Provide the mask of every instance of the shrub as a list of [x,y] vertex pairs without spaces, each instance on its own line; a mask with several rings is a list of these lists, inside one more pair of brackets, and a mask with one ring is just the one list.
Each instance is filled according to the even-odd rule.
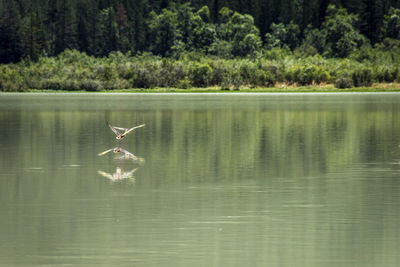
[[179,62],[172,62],[169,60],[163,60],[162,68],[160,70],[158,75],[159,79],[157,83],[158,86],[167,87],[171,87],[176,86],[177,82],[184,79],[187,75],[186,71],[184,70],[183,65]]
[[120,67],[119,75],[121,79],[122,78],[128,80],[134,78],[135,74],[135,70],[133,66],[122,66],[124,67]]
[[178,81],[176,87],[180,89],[187,89],[191,88],[191,84],[189,78],[186,76],[185,78]]
[[203,87],[209,85],[209,81],[211,80],[211,76],[212,70],[210,66],[206,63],[194,63],[190,70],[190,79],[192,83],[194,86]]
[[81,88],[80,84],[77,81],[68,79],[64,79],[64,80],[56,78],[51,78],[53,79],[46,79],[42,80],[39,84],[39,89],[52,90],[60,90],[71,91],[80,90]]
[[400,82],[400,71],[399,67],[396,67],[394,70],[395,75],[396,73],[396,81],[399,82]]
[[96,80],[91,80],[87,79],[82,81],[79,83],[79,88],[83,90],[90,91],[99,91],[103,89],[102,83]]
[[336,88],[343,89],[347,88],[351,88],[353,85],[352,79],[347,77],[341,77],[337,79],[336,78],[335,84],[334,84]]
[[240,74],[240,71],[234,68],[230,71],[229,71],[222,81],[221,84],[221,89],[224,90],[230,90],[232,87],[234,90],[238,90],[241,88],[239,87],[243,85],[243,80]]
[[21,82],[15,81],[14,82],[7,80],[0,81],[0,91],[13,92],[20,92],[25,91],[25,89],[22,84]]
[[250,84],[253,86],[266,86],[270,87],[275,85],[276,80],[274,76],[271,72],[260,69],[256,69],[251,75],[250,80]]
[[370,68],[363,67],[355,70],[352,73],[352,80],[355,87],[370,86],[372,85],[373,77],[372,72]]
[[394,82],[397,78],[398,69],[396,68],[390,68],[385,66],[383,67],[377,67],[375,71],[375,76],[377,81],[380,82]]
[[290,83],[297,83],[300,85],[304,85],[311,84],[312,82],[312,77],[310,74],[310,68],[299,65],[294,65],[287,69],[286,75],[286,80]]
[[140,88],[151,88],[156,86],[157,84],[157,80],[154,74],[156,74],[154,72],[150,72],[147,68],[138,68],[135,73],[135,77],[133,80],[133,87]]
[[25,78],[24,80],[24,84],[27,89],[36,89],[40,88],[40,79],[36,78],[38,77],[35,77],[31,78]]
[[312,75],[313,77],[313,81],[318,84],[323,83],[321,82],[326,82],[330,79],[330,75],[328,71],[322,67],[320,66],[315,66],[313,69]]
[[62,87],[61,80],[52,78],[54,79],[46,79],[42,80],[40,85],[40,89],[51,90],[62,90]]
[[250,83],[250,78],[254,72],[255,70],[254,64],[251,62],[247,60],[243,60],[243,61],[239,63],[239,71],[242,78],[244,82],[249,83]]
[[210,67],[212,68],[212,72],[210,76],[209,84],[212,85],[220,85],[225,78],[228,72],[228,69],[226,65],[229,64],[227,61],[216,60],[218,61],[214,61],[210,62]]
[[103,70],[102,77],[105,81],[109,81],[113,79],[114,78],[114,74],[113,70],[110,66],[106,65],[107,66],[104,66]]
[[320,66],[314,65],[306,66],[308,65],[295,65],[293,66],[288,68],[286,72],[285,78],[286,78],[288,82],[294,83],[298,83],[300,85],[308,85],[313,83],[313,82],[318,84],[322,82],[327,82],[330,78],[330,73]]

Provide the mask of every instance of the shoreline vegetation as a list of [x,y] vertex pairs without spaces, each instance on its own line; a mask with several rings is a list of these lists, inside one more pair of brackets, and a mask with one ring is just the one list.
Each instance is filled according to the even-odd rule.
[[400,92],[400,83],[374,83],[369,87],[357,87],[342,89],[336,88],[334,84],[326,84],[303,86],[284,84],[278,84],[273,87],[262,87],[233,89],[220,89],[222,88],[217,86],[211,87],[195,87],[184,89],[169,87],[141,88],[120,89],[110,90],[103,90],[94,92],[81,90],[76,91],[66,90],[49,90],[31,89],[23,92],[30,93],[97,93],[171,93],[346,93],[369,92]]
[[5,91],[0,91],[0,95],[3,93],[48,93],[52,94],[75,93],[106,93],[104,94],[112,93],[136,93],[140,94],[163,93],[206,93],[228,93],[232,94],[249,93],[386,93],[400,93],[400,83],[394,83],[389,84],[385,83],[375,83],[370,87],[358,87],[348,88],[345,90],[337,88],[332,84],[301,86],[282,85],[279,87],[267,87],[247,88],[243,88],[236,90],[223,90],[219,87],[193,88],[188,89],[170,88],[166,88],[158,87],[149,89],[139,88],[122,89],[94,91],[88,91],[80,90],[74,91],[68,90],[50,90],[32,89],[24,91],[15,92]]
[[[54,6],[45,1],[31,5],[18,5],[15,0],[11,0],[0,5],[0,91],[9,92],[45,91],[132,92],[237,92],[295,92],[394,91],[400,91],[400,10],[397,5],[389,3],[372,19],[368,12],[375,9],[353,9],[361,1],[355,0],[346,8],[344,3],[336,6],[328,2],[321,6],[304,6],[296,1],[308,14],[319,14],[317,22],[303,24],[305,18],[290,20],[279,17],[265,25],[255,14],[241,14],[226,7],[193,6],[189,3],[176,3],[172,1],[163,8],[146,8],[140,28],[131,13],[136,9],[119,1],[94,7],[93,13],[81,14],[82,8],[92,6],[87,2],[63,1]],[[375,25],[372,30],[367,25]]]
[[66,50],[56,57],[41,57],[36,61],[24,61],[0,65],[0,91],[11,92],[38,91],[68,91],[75,92],[79,91],[98,92],[103,91],[122,92],[220,92],[234,91],[247,92],[303,92],[388,91],[400,91],[400,54],[397,49],[387,51],[383,51],[378,48],[371,48],[356,51],[346,58],[325,58],[318,54],[311,56],[300,56],[290,50],[279,48],[274,48],[257,57],[227,59],[203,55],[195,52],[182,53],[179,58],[169,58],[143,53],[133,56],[128,53],[115,52],[106,57],[98,58],[76,50]]

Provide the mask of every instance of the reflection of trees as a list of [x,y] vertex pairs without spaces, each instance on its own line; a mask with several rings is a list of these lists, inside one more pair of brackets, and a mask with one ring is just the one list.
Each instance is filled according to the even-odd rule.
[[[170,166],[180,165],[192,173],[202,174],[202,179],[213,177],[220,179],[236,179],[268,176],[279,177],[313,175],[340,170],[356,162],[384,162],[390,160],[391,155],[387,152],[393,150],[392,135],[400,130],[398,125],[393,124],[395,114],[390,108],[382,112],[352,109],[350,104],[342,109],[290,110],[259,110],[255,109],[235,110],[188,110],[163,113],[151,128],[155,133],[146,141],[146,145],[150,146],[152,150],[162,152]],[[179,174],[173,177],[179,178]]]
[[[18,139],[17,153],[20,157],[21,162],[31,166],[41,166],[45,164],[57,165],[56,160],[75,163],[89,160],[95,162],[99,147],[112,147],[112,142],[104,144],[104,135],[113,136],[106,127],[105,121],[113,121],[117,123],[129,121],[145,121],[148,126],[142,131],[138,131],[129,143],[135,150],[145,153],[145,157],[154,164],[154,168],[176,180],[192,179],[194,174],[200,179],[231,179],[252,178],[269,176],[276,177],[311,175],[336,171],[345,168],[355,162],[385,162],[391,159],[394,145],[391,141],[400,132],[398,121],[399,108],[395,101],[382,105],[377,101],[366,104],[356,102],[358,98],[348,101],[323,104],[319,102],[307,103],[307,98],[302,102],[281,101],[264,103],[253,98],[249,100],[226,102],[220,100],[198,105],[191,102],[179,101],[175,98],[163,101],[156,100],[151,102],[151,110],[142,98],[136,101],[120,99],[121,105],[114,111],[96,112],[102,109],[108,99],[99,97],[92,105],[83,106],[79,101],[70,108],[57,102],[52,110],[41,110],[37,107],[27,111],[16,110],[17,124],[14,128],[2,127],[2,136],[20,135],[10,139]],[[179,171],[173,170],[168,166],[179,166]],[[136,107],[134,112],[127,111],[127,107]],[[62,153],[54,158],[54,153]]]
[[[122,103],[116,110],[101,112],[104,102],[96,108],[96,101],[79,111],[76,107],[51,110],[39,110],[15,111],[12,127],[1,127],[4,145],[12,141],[12,148],[0,152],[0,169],[11,173],[3,173],[0,182],[0,202],[14,205],[3,205],[3,214],[11,220],[2,220],[6,226],[3,239],[11,243],[23,240],[27,251],[40,244],[44,251],[73,244],[87,244],[88,240],[98,240],[97,248],[108,250],[112,241],[115,248],[122,244],[115,237],[116,231],[127,244],[134,244],[132,237],[154,232],[139,242],[142,251],[154,249],[155,244],[168,251],[181,251],[180,255],[192,255],[194,245],[205,244],[203,253],[226,265],[234,265],[249,259],[233,251],[242,251],[256,262],[279,262],[285,265],[316,266],[321,262],[302,262],[311,259],[354,259],[354,255],[361,257],[368,264],[379,266],[392,260],[397,253],[398,219],[398,171],[388,174],[387,167],[378,164],[391,162],[400,156],[391,154],[397,150],[400,133],[398,104],[387,100],[383,106],[373,101],[367,106],[354,102],[298,106],[289,102],[263,104],[257,101],[247,104],[216,101],[203,107],[185,105],[181,102],[156,102],[150,109],[144,104],[130,100],[129,105]],[[129,160],[124,164],[97,157],[100,148],[113,147],[114,141],[102,143],[113,135],[103,122],[108,121],[145,121],[147,126],[126,143],[128,148],[146,158],[146,166],[141,168],[135,188],[117,185],[111,187],[95,172],[99,169],[119,177],[137,167]],[[129,222],[129,235],[125,227],[115,227],[115,220],[106,218],[121,218],[121,222]],[[42,167],[45,172],[20,172],[22,167]],[[0,124],[8,123],[10,116],[0,112]],[[65,164],[82,164],[79,168],[59,168]],[[95,231],[92,219],[102,215]],[[368,168],[358,163],[375,163]],[[82,247],[82,254],[93,252]],[[32,219],[28,228],[24,218]],[[116,198],[124,192],[128,197]],[[125,109],[134,105],[135,111]],[[17,256],[24,250],[18,247]],[[177,246],[185,243],[189,246]]]

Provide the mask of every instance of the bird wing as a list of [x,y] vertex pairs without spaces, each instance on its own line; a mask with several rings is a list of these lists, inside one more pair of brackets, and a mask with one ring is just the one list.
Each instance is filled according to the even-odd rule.
[[126,150],[122,148],[120,148],[121,152],[122,152],[126,155],[133,157],[135,157],[133,154]]
[[101,156],[106,154],[113,150],[115,148],[110,148],[112,149],[109,149],[105,151],[98,154],[98,156]]
[[121,135],[125,135],[138,128],[144,127],[145,125],[146,124],[141,124],[143,125],[136,126],[129,129],[125,129],[125,132]]
[[119,130],[127,131],[126,130],[128,129],[124,128],[115,126],[112,127]]
[[121,134],[114,128],[116,127],[114,127],[109,124],[108,125],[113,132],[118,136]]
[[124,174],[124,178],[131,178],[133,175],[139,168],[136,168],[128,172],[125,172]]
[[98,170],[98,173],[103,176],[109,179],[113,180],[113,176],[111,174]]

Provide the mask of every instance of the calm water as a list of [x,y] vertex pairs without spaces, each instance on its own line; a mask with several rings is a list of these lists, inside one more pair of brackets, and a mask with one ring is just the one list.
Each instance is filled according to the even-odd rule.
[[[18,95],[0,94],[0,266],[308,266],[400,266],[400,94],[378,94],[214,95],[107,95],[84,94]],[[100,157],[96,154],[117,145],[115,136],[107,126],[107,121],[116,126],[128,127],[143,123],[147,125],[126,136],[121,146],[143,160],[118,160],[110,153]]]

